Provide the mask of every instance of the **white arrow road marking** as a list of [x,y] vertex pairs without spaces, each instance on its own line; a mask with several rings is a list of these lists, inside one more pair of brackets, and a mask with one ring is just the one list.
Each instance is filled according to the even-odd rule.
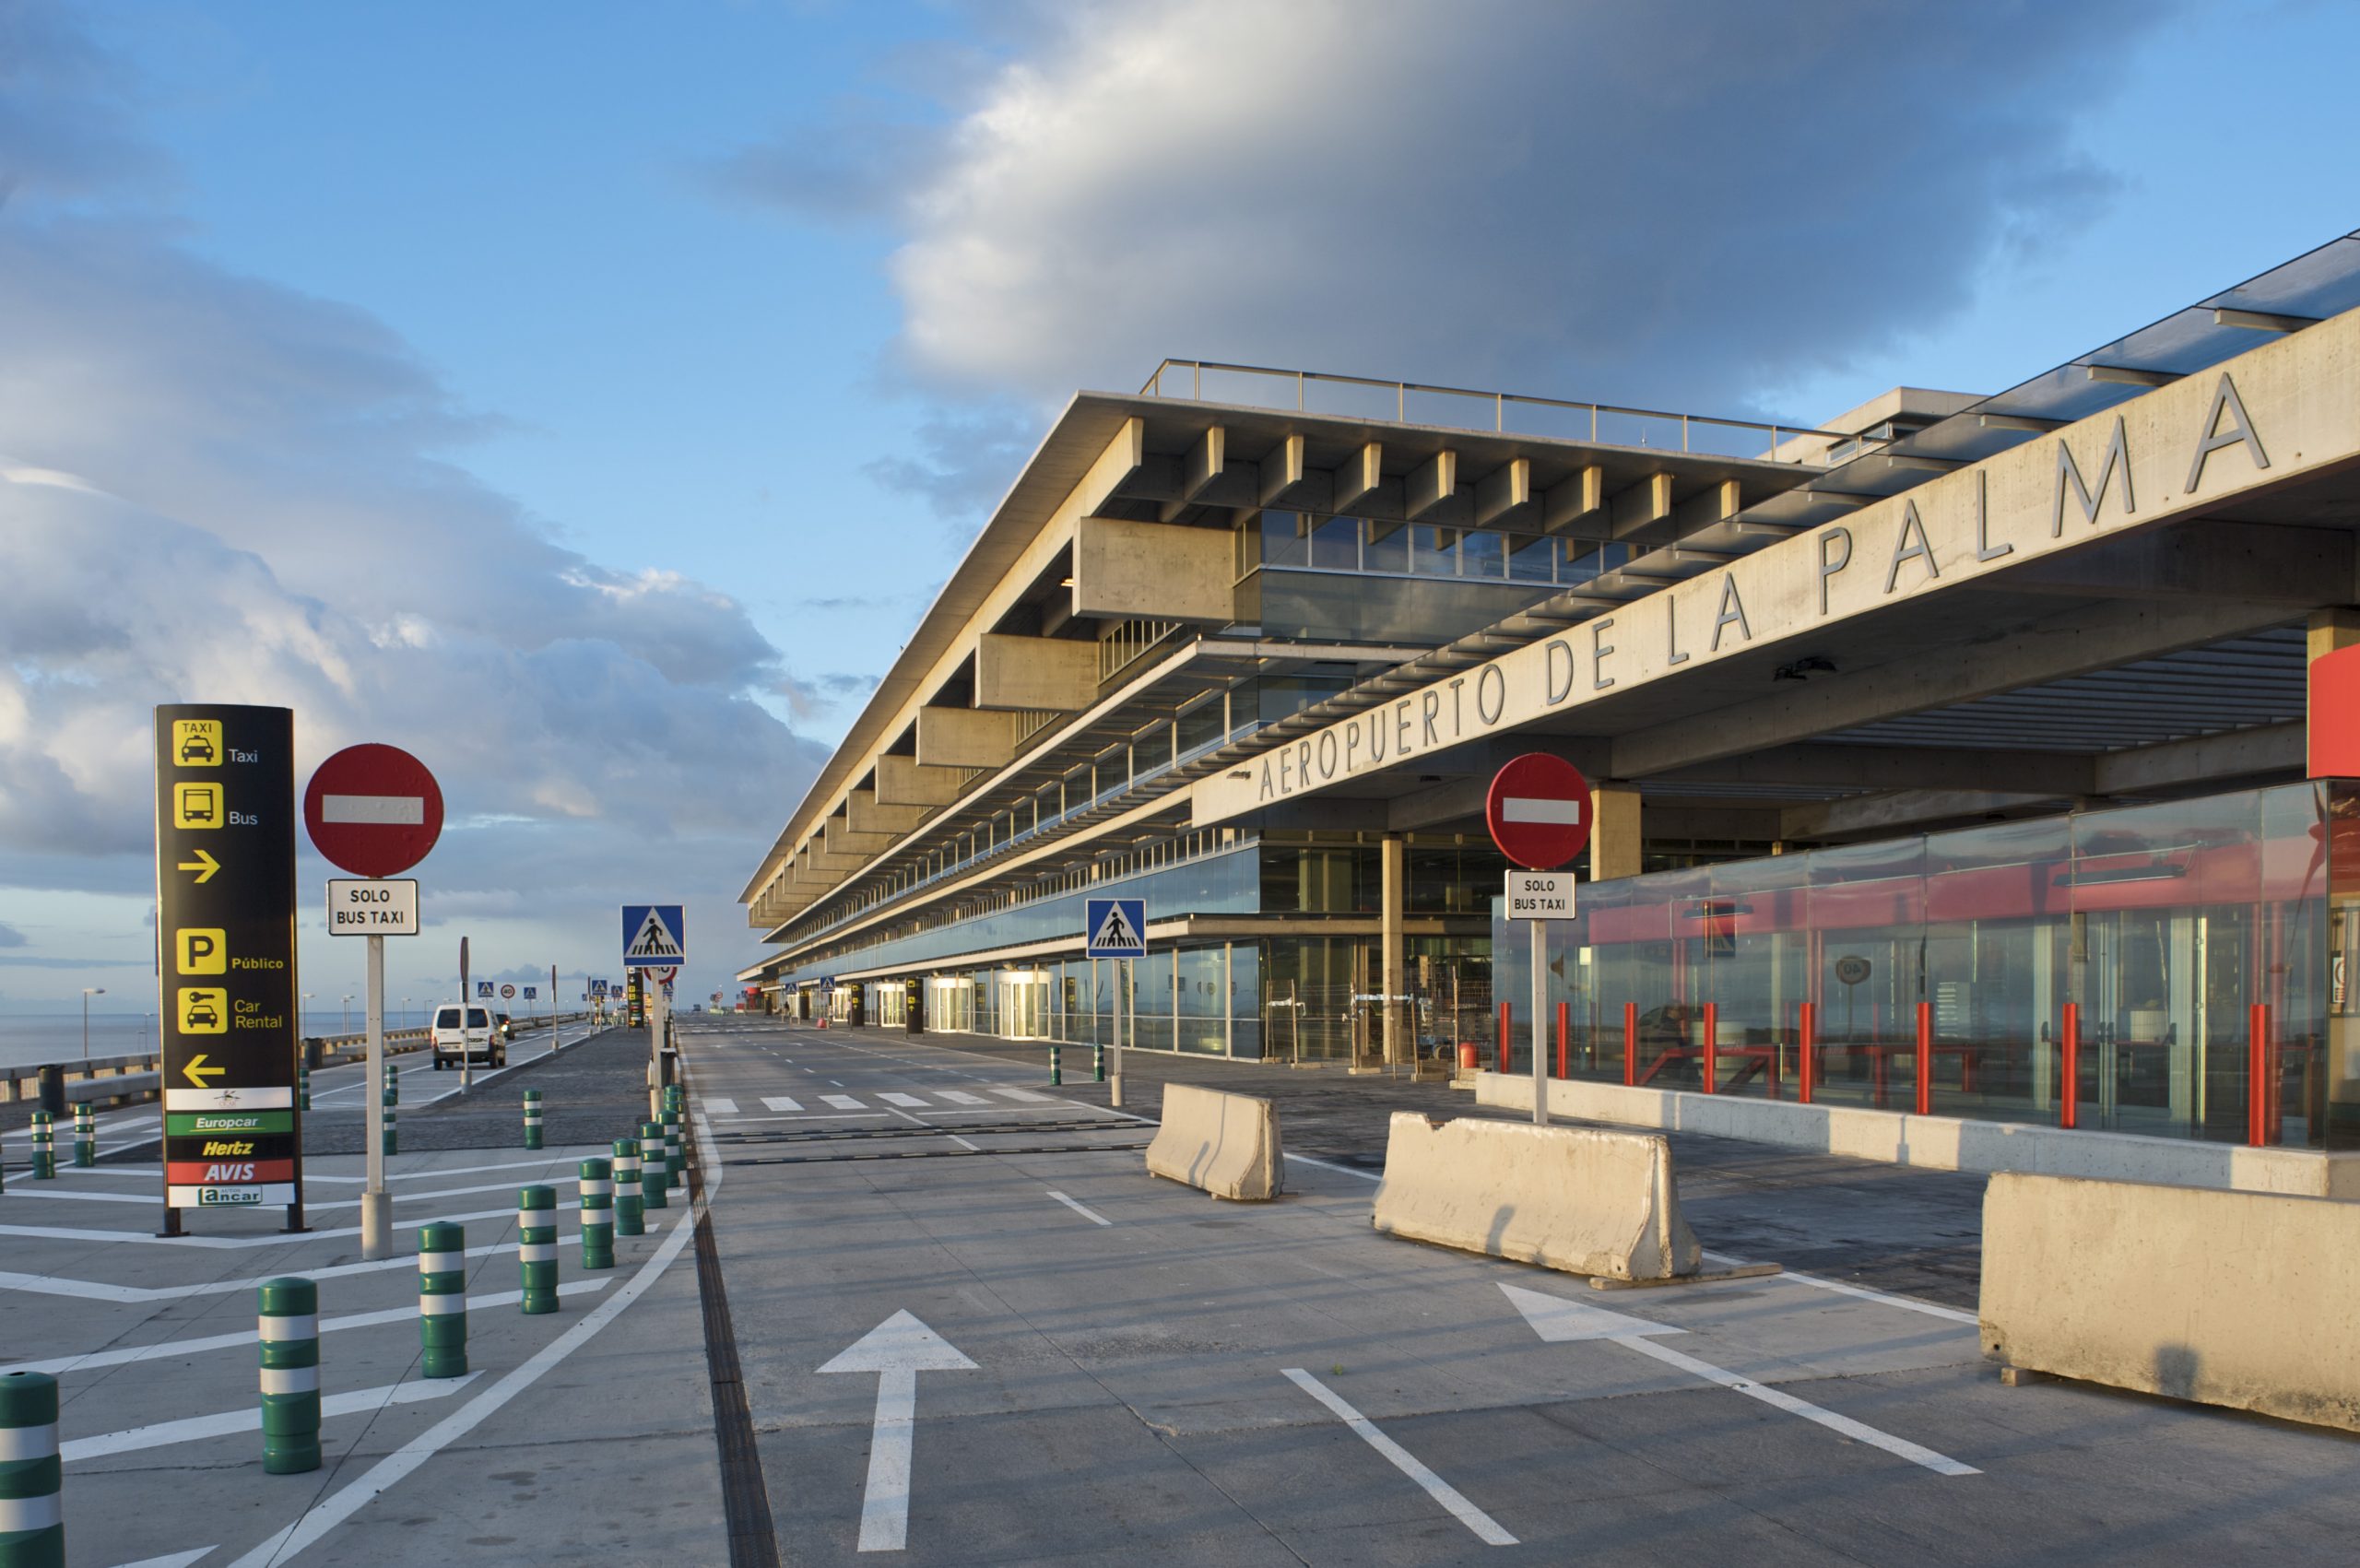
[[1285,1368],[1283,1373],[1345,1422],[1356,1433],[1487,1544],[1500,1546],[1519,1544],[1516,1539],[1477,1505],[1373,1424],[1354,1408],[1302,1368]]
[[[60,1445],[61,1461],[67,1464],[138,1450],[260,1430],[261,1419],[258,1405],[240,1409],[164,1422],[65,1442]],[[457,1378],[403,1384],[324,1396],[320,1402],[322,1419],[373,1411],[391,1405],[411,1403],[442,1397],[457,1392],[481,1374],[480,1369]]]
[[916,1373],[921,1371],[975,1370],[975,1364],[904,1309],[901,1310],[819,1369],[820,1374],[877,1373],[879,1380],[857,1550],[900,1550],[905,1549],[910,1499]]
[[[1973,1476],[1982,1472],[1941,1454],[1655,1342],[1648,1337],[1682,1331],[1587,1306],[1502,1282],[1501,1288],[1542,1340],[1552,1342],[1587,1338],[1603,1338],[1875,1447],[1945,1476]],[[1613,1319],[1630,1326],[1619,1329],[1602,1320]]]

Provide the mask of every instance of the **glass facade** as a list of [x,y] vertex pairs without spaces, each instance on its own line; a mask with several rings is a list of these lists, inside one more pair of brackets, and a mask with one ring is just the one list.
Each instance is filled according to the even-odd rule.
[[[2348,1041],[2347,953],[2360,935],[2360,786],[2332,781],[2026,821],[1642,876],[1584,887],[1580,919],[1551,930],[1548,1050],[1557,1051],[1556,1004],[1565,1004],[1564,1072],[1577,1078],[1776,1098],[1809,1094],[1814,1102],[2008,1121],[2073,1126],[2201,1140],[2360,1148],[2360,1073]],[[1497,995],[1529,1011],[1528,937],[1494,916]],[[1514,1062],[1528,1071],[1528,1018],[1516,1018]]]

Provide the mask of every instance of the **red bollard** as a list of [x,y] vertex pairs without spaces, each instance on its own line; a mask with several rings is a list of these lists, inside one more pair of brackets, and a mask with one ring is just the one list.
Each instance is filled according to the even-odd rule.
[[1932,1073],[1931,1069],[1932,1014],[1930,1002],[1920,1001],[1917,1006],[1916,1080],[1916,1114],[1922,1116],[1931,1114]]
[[1561,1080],[1569,1078],[1568,1055],[1570,1030],[1570,1003],[1560,1001],[1556,1008],[1557,1067],[1556,1075]]
[[1816,1069],[1815,1004],[1802,1003],[1800,1011],[1799,1047],[1799,1091],[1800,1102],[1807,1104],[1813,1102],[1817,1079]]
[[1634,1002],[1626,1002],[1623,1011],[1623,1062],[1622,1081],[1627,1086],[1636,1085],[1637,1078],[1636,1059],[1638,1010]]
[[1717,1003],[1707,1002],[1703,1008],[1703,1037],[1702,1070],[1704,1092],[1717,1093]]
[[2263,1147],[2275,1141],[2275,1086],[2271,1069],[2271,1009],[2267,1004],[2253,1004],[2249,1008],[2249,1102],[2248,1130],[2250,1145]]
[[1501,1002],[1498,1006],[1497,1034],[1497,1070],[1504,1076],[1511,1071],[1512,1003]]

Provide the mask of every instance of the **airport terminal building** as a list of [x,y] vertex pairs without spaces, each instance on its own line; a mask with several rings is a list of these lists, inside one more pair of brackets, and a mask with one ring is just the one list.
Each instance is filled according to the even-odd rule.
[[[743,891],[771,954],[741,976],[773,1010],[885,1027],[1103,1043],[1121,1007],[1126,1042],[1162,1051],[1401,1070],[1480,1060],[1590,1082],[2246,1145],[2360,1149],[2360,1065],[2347,977],[2360,928],[2360,235],[2346,237],[1994,395],[1897,388],[1813,429],[1189,361],[1166,361],[1138,395],[1080,393],[1067,405]],[[1546,1010],[1534,1030],[1526,942],[1500,918],[1501,859],[1483,831],[1484,789],[1503,761],[1531,750],[1572,760],[1596,786],[1579,918],[1551,928]],[[1127,971],[1083,957],[1083,900],[1113,892],[1145,899],[1150,952]]]

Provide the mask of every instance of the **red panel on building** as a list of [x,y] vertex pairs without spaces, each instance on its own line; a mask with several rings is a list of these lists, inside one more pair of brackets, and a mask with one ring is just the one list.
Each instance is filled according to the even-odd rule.
[[2310,663],[2307,725],[2309,778],[2360,777],[2360,644],[2329,654]]

